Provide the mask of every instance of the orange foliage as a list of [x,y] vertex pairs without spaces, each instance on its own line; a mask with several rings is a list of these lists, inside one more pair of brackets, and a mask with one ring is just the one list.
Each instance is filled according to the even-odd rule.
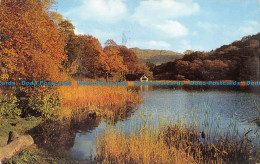
[[109,69],[107,62],[105,61],[107,57],[105,53],[104,54],[103,49],[97,38],[94,37],[90,35],[79,35],[78,38],[79,48],[81,53],[78,58],[79,64],[79,74],[82,75],[89,77],[94,77],[104,75],[106,71],[110,70]]
[[105,47],[104,51],[107,55],[108,56],[107,61],[108,64],[110,68],[109,73],[113,76],[118,75],[120,73],[127,73],[128,71],[127,67],[125,66],[127,65],[124,65],[123,57],[120,56],[119,53],[118,47],[112,46],[108,46],[106,47]]
[[0,44],[1,76],[2,78],[17,80],[21,78],[25,80],[58,80],[62,78],[60,71],[62,69],[61,62],[66,59],[64,52],[64,46],[61,41],[59,33],[53,21],[49,19],[47,8],[49,4],[49,1],[32,0],[23,1],[17,0],[3,0],[1,3],[0,20],[1,18],[1,40]]
[[136,54],[131,50],[124,46],[119,46],[119,55],[122,56],[123,60],[123,64],[127,66],[128,72],[130,74],[135,74],[141,69],[141,65],[139,60]]

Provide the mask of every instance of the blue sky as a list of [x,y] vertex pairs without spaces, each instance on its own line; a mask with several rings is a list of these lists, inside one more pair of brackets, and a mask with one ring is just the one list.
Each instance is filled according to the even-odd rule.
[[252,35],[260,32],[260,0],[57,0],[57,12],[61,13],[66,18],[70,19],[76,28],[76,33],[92,35],[98,38],[102,45],[109,39],[113,39],[117,44],[123,45],[122,38],[126,39],[126,47],[138,47],[144,49],[155,49],[170,50],[179,52],[183,52],[188,49],[196,51],[196,50],[207,51],[213,50],[225,44],[229,44],[236,40],[240,40],[243,36]]

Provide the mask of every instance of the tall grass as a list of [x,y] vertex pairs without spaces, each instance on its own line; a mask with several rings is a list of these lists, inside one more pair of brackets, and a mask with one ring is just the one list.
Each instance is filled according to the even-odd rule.
[[226,163],[249,162],[251,157],[252,151],[250,144],[247,139],[246,135],[238,136],[232,135],[231,133],[223,135],[219,134],[214,140],[210,139],[210,134],[204,131],[200,131],[201,128],[197,124],[189,125],[180,121],[173,123],[163,120],[158,121],[156,124],[151,124],[151,120],[140,119],[142,120],[138,123],[139,127],[129,128],[131,129],[130,133],[127,133],[122,129],[115,127],[111,127],[97,137],[96,144],[97,149],[96,160],[102,163]]
[[[57,90],[62,100],[62,107],[59,111],[62,116],[70,117],[74,114],[78,112],[80,113],[84,112],[91,113],[95,113],[95,115],[99,115],[108,117],[112,117],[119,114],[124,112],[128,109],[127,106],[140,102],[141,98],[137,92],[130,89],[126,86],[105,86],[98,85],[96,86],[78,85],[76,80],[72,80],[72,86],[61,86],[57,88]],[[80,81],[88,81],[86,78]]]

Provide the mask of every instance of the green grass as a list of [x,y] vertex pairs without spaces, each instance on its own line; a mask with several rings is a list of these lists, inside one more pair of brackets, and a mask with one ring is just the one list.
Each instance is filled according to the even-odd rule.
[[7,163],[8,164],[80,164],[83,162],[73,161],[75,160],[70,160],[63,158],[56,157],[41,149],[38,149],[36,145],[33,145],[28,149],[24,151],[23,151],[18,155],[10,159]]
[[41,123],[42,119],[35,117],[28,117],[26,118],[17,118],[13,119],[9,118],[0,118],[0,146],[5,146],[7,143],[8,138],[10,130],[11,131],[15,131],[20,135],[24,134],[26,131],[31,129],[34,127],[35,127]]

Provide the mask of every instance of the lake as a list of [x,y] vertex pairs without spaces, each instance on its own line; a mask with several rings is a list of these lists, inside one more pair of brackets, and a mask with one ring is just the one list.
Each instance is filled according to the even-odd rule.
[[145,118],[153,124],[163,119],[167,120],[171,122],[181,121],[187,124],[195,124],[199,125],[201,129],[213,136],[216,134],[233,133],[242,135],[249,131],[248,137],[251,137],[253,143],[259,145],[259,135],[260,127],[259,122],[255,122],[260,116],[260,94],[257,92],[252,92],[237,90],[225,90],[183,89],[170,88],[166,89],[161,87],[157,88],[145,86],[142,89],[143,102],[136,107],[132,112],[128,114],[128,117],[118,121],[112,125],[107,123],[106,120],[100,121],[100,123],[93,128],[81,129],[76,131],[74,143],[72,147],[69,151],[70,158],[82,161],[85,160],[91,161],[91,159],[95,154],[95,137],[107,128],[107,126],[115,126],[123,129],[128,133],[132,127],[137,127],[141,120]]
[[137,129],[140,123],[145,120],[154,125],[162,120],[167,120],[168,123],[181,122],[190,125],[196,125],[200,127],[200,131],[204,131],[210,136],[210,140],[217,139],[216,136],[221,135],[231,134],[243,136],[248,132],[247,136],[256,147],[260,148],[259,138],[260,134],[260,99],[259,88],[215,88],[201,88],[179,87],[181,88],[167,87],[163,87],[144,86],[136,89],[142,94],[143,102],[139,104],[129,113],[125,117],[113,122],[103,119],[98,118],[92,119],[87,119],[79,123],[59,124],[53,122],[49,122],[42,125],[34,134],[38,134],[36,142],[44,148],[57,155],[81,161],[86,161],[95,163],[93,159],[96,151],[95,146],[95,138],[110,126],[121,128],[127,133],[132,129]]

